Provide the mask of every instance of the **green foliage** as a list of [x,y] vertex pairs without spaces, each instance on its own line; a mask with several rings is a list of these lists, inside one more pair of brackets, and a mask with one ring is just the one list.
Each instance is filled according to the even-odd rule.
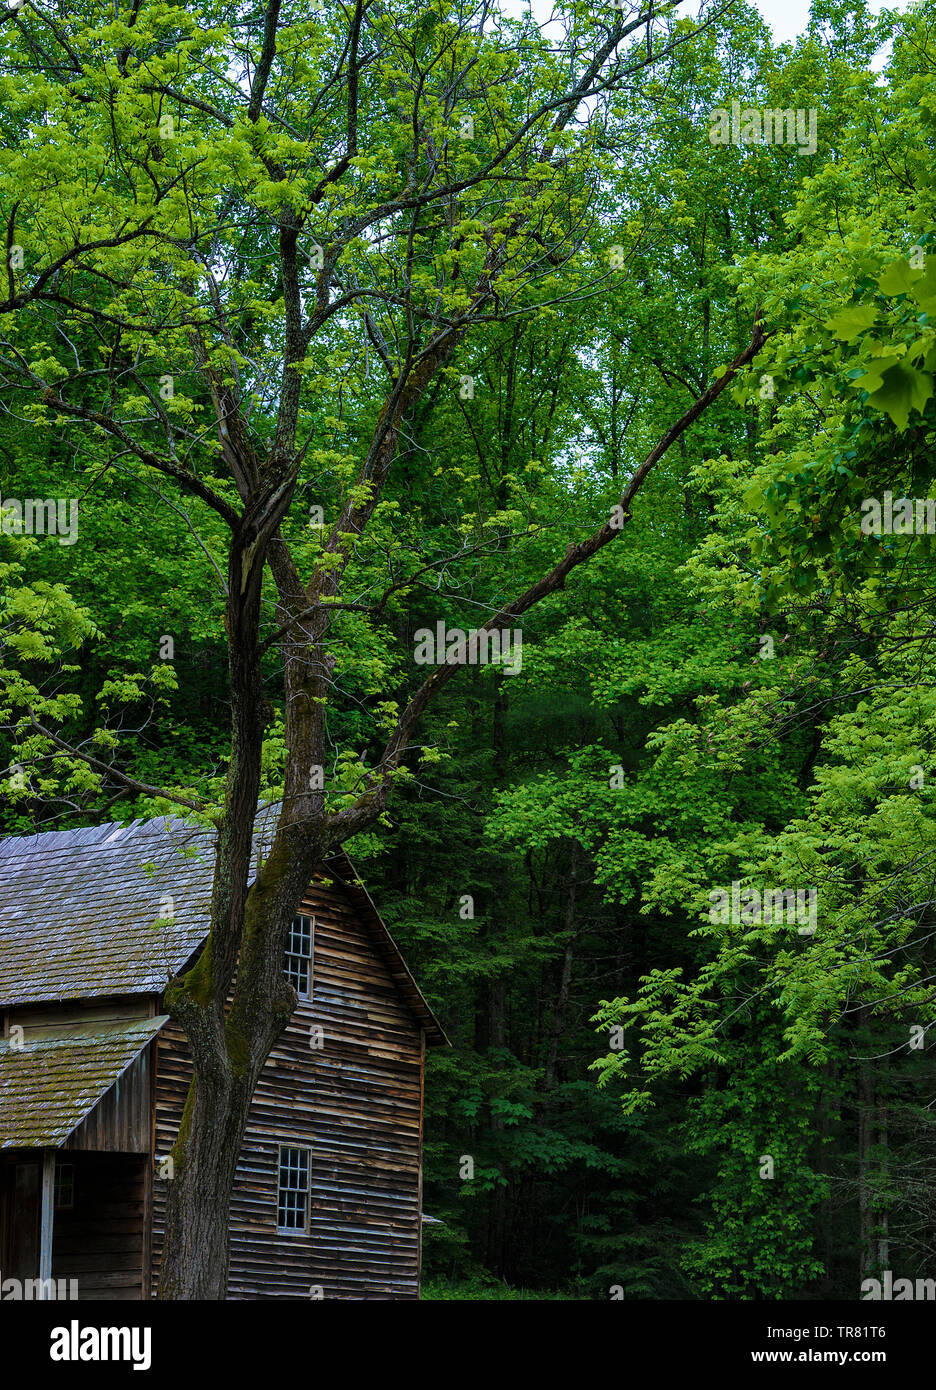
[[[169,812],[194,792],[217,811],[231,758],[224,594],[227,535],[219,515],[172,476],[153,477],[141,453],[170,437],[195,477],[233,505],[212,392],[239,385],[259,458],[273,448],[284,381],[300,379],[301,467],[281,532],[305,574],[343,571],[328,642],[326,809],[355,805],[422,673],[412,663],[416,630],[484,621],[608,519],[635,467],[763,321],[771,336],[749,371],[672,444],[642,489],[623,534],[524,616],[520,674],[469,667],[434,702],[396,775],[386,814],[348,847],[454,1044],[428,1058],[425,1176],[428,1299],[703,1299],[854,1298],[884,1216],[910,1262],[933,1259],[936,1222],[922,1192],[936,1175],[928,1050],[908,1047],[909,1029],[932,1026],[936,751],[933,536],[864,534],[863,500],[929,494],[936,478],[933,0],[897,17],[823,1],[798,44],[776,49],[755,10],[742,6],[597,103],[595,122],[560,132],[551,159],[527,164],[525,145],[500,179],[433,200],[410,222],[393,202],[402,186],[460,185],[513,138],[532,103],[563,89],[570,56],[525,18],[492,17],[488,36],[459,28],[446,4],[370,6],[374,45],[356,152],[332,178],[349,111],[313,98],[345,39],[343,9],[294,3],[281,29],[271,114],[247,121],[229,73],[257,65],[258,38],[226,4],[118,6],[79,3],[67,78],[33,70],[39,11],[0,26],[0,207],[26,258],[17,288],[53,278],[55,302],[2,316],[4,497],[80,497],[79,545],[0,531],[0,705],[3,832]],[[460,320],[491,247],[502,253],[495,300],[408,412],[391,471],[366,531],[330,544],[343,503],[368,504],[374,484],[360,472],[384,406],[381,357],[418,325]],[[285,334],[277,218],[290,206],[309,207],[300,242],[302,296],[317,303],[316,246],[351,297],[295,361]],[[711,146],[706,114],[735,100],[779,108],[820,108],[818,150]],[[262,597],[264,731],[260,795],[280,796],[288,773],[287,692],[275,645],[283,615],[269,574]],[[710,892],[735,881],[750,889],[817,888],[817,926],[711,920]],[[570,46],[587,52],[608,17],[575,5]],[[413,155],[414,62],[429,59],[420,149]],[[477,74],[469,111],[451,103],[451,73]],[[667,5],[652,43],[687,32]],[[878,81],[869,60],[892,31],[895,47]]]

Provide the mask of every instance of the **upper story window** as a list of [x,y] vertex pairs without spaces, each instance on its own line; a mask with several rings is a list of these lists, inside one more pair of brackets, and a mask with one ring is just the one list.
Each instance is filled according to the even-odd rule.
[[309,1225],[310,1150],[306,1148],[281,1146],[279,1150],[277,1208],[277,1226],[280,1231],[294,1233],[307,1233]]
[[314,926],[314,918],[300,915],[294,918],[290,926],[286,946],[284,972],[296,991],[300,999],[310,999],[312,987],[312,961]]

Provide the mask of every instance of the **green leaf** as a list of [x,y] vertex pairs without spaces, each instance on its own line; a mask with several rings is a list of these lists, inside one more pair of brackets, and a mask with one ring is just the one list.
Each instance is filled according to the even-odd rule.
[[877,317],[877,309],[872,305],[853,305],[834,314],[826,321],[825,326],[841,340],[850,343],[856,339],[861,333],[871,327]]
[[912,367],[900,364],[890,367],[884,372],[881,386],[869,395],[869,402],[887,413],[900,431],[907,427],[910,409],[915,408],[921,412],[933,391],[933,380]]
[[893,296],[909,293],[914,282],[919,278],[920,272],[913,270],[906,258],[902,257],[887,265],[878,278],[878,285],[882,293]]

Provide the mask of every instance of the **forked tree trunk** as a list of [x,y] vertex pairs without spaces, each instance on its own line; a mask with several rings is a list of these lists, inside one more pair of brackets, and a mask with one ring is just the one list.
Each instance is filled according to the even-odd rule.
[[[295,1007],[296,996],[284,978],[282,964],[287,926],[321,855],[312,816],[304,826],[282,815],[271,854],[248,889],[260,777],[264,721],[259,648],[260,590],[268,543],[290,499],[294,479],[281,482],[271,468],[271,481],[250,500],[229,552],[226,616],[232,715],[231,759],[228,769],[225,809],[216,846],[209,938],[195,966],[166,990],[166,1009],[184,1029],[192,1053],[193,1075],[172,1156],[158,1297],[165,1300],[225,1299],[229,1262],[229,1213],[235,1175],[253,1094],[263,1066]],[[313,668],[308,660],[302,663],[301,680],[312,680]],[[305,803],[296,809],[297,818],[309,810]]]

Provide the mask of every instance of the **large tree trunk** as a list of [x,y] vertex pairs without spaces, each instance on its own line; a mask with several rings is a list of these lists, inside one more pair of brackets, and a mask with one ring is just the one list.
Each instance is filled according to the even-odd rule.
[[[307,807],[281,817],[272,851],[248,891],[259,786],[264,722],[259,635],[261,580],[268,544],[289,502],[292,486],[272,467],[266,483],[250,498],[229,553],[226,623],[228,641],[232,731],[224,815],[219,826],[214,870],[209,938],[194,968],[166,989],[166,1008],[185,1030],[193,1058],[193,1076],[174,1150],[158,1296],[165,1299],[223,1299],[226,1294],[229,1254],[229,1210],[234,1178],[252,1096],[263,1066],[297,1001],[281,970],[286,929],[318,858],[316,839],[296,820]],[[305,662],[300,679],[310,680],[310,663]]]
[[191,1092],[175,1152],[176,1172],[169,1184],[166,1233],[159,1287],[160,1299],[223,1300],[226,1295],[229,1263],[229,1209],[232,1189],[253,1089],[253,1079],[248,1073],[236,1080],[228,1076],[214,1084],[204,1075]]
[[[166,991],[166,1008],[182,1025],[192,1049],[194,1073],[173,1160],[159,1297],[180,1299],[225,1298],[228,1259],[228,1215],[235,1171],[252,1094],[263,1065],[297,1002],[281,968],[288,925],[316,866],[329,850],[373,823],[386,806],[392,777],[427,706],[455,674],[457,665],[439,665],[409,701],[388,741],[376,772],[354,805],[326,817],[324,792],[309,774],[324,764],[323,707],[330,665],[323,646],[329,622],[327,599],[337,596],[343,565],[328,569],[305,588],[277,529],[291,502],[298,460],[287,457],[294,445],[294,429],[277,438],[282,451],[260,468],[234,410],[218,396],[219,436],[245,508],[234,524],[228,563],[228,595],[225,620],[228,641],[232,729],[224,814],[219,825],[209,940],[195,967]],[[285,676],[287,764],[283,805],[272,853],[248,893],[253,827],[260,784],[264,700],[261,676],[260,607],[262,570],[269,560],[286,623],[280,641]],[[365,474],[372,486],[368,500],[350,499],[326,547],[338,554],[343,536],[362,532],[378,500],[396,449],[403,418],[460,340],[452,333],[391,394],[368,451]],[[562,588],[569,573],[617,537],[620,529],[607,522],[586,541],[572,546],[550,571],[486,622],[486,629],[514,621],[544,597]],[[766,339],[757,324],[751,344],[666,433],[637,469],[620,501],[623,516],[657,461],[754,356]],[[494,1000],[498,1036],[504,1034],[503,1011]]]
[[[229,551],[226,613],[231,701],[231,755],[215,860],[209,940],[194,968],[166,990],[166,1009],[182,1024],[192,1052],[193,1076],[174,1151],[158,1297],[166,1299],[225,1299],[229,1258],[229,1211],[237,1164],[253,1093],[266,1060],[286,1026],[297,1001],[282,969],[287,930],[303,893],[327,850],[376,819],[388,795],[363,795],[354,816],[326,827],[325,791],[317,774],[325,760],[324,706],[332,664],[324,646],[331,616],[320,592],[303,585],[288,550],[276,533],[290,503],[296,478],[293,435],[286,431],[275,456],[261,470],[234,409],[224,410],[219,397],[222,438],[245,505]],[[280,637],[285,686],[285,736],[289,752],[281,811],[272,850],[249,888],[254,825],[260,788],[265,702],[261,675],[260,606],[263,570],[268,561],[280,596],[278,619],[287,619]],[[371,478],[384,478],[393,459],[403,415],[452,350],[450,345],[430,356],[397,391],[378,425],[368,457]],[[380,492],[369,501],[353,504],[348,523],[362,528]],[[325,593],[336,593],[340,574],[334,568],[321,580]]]

